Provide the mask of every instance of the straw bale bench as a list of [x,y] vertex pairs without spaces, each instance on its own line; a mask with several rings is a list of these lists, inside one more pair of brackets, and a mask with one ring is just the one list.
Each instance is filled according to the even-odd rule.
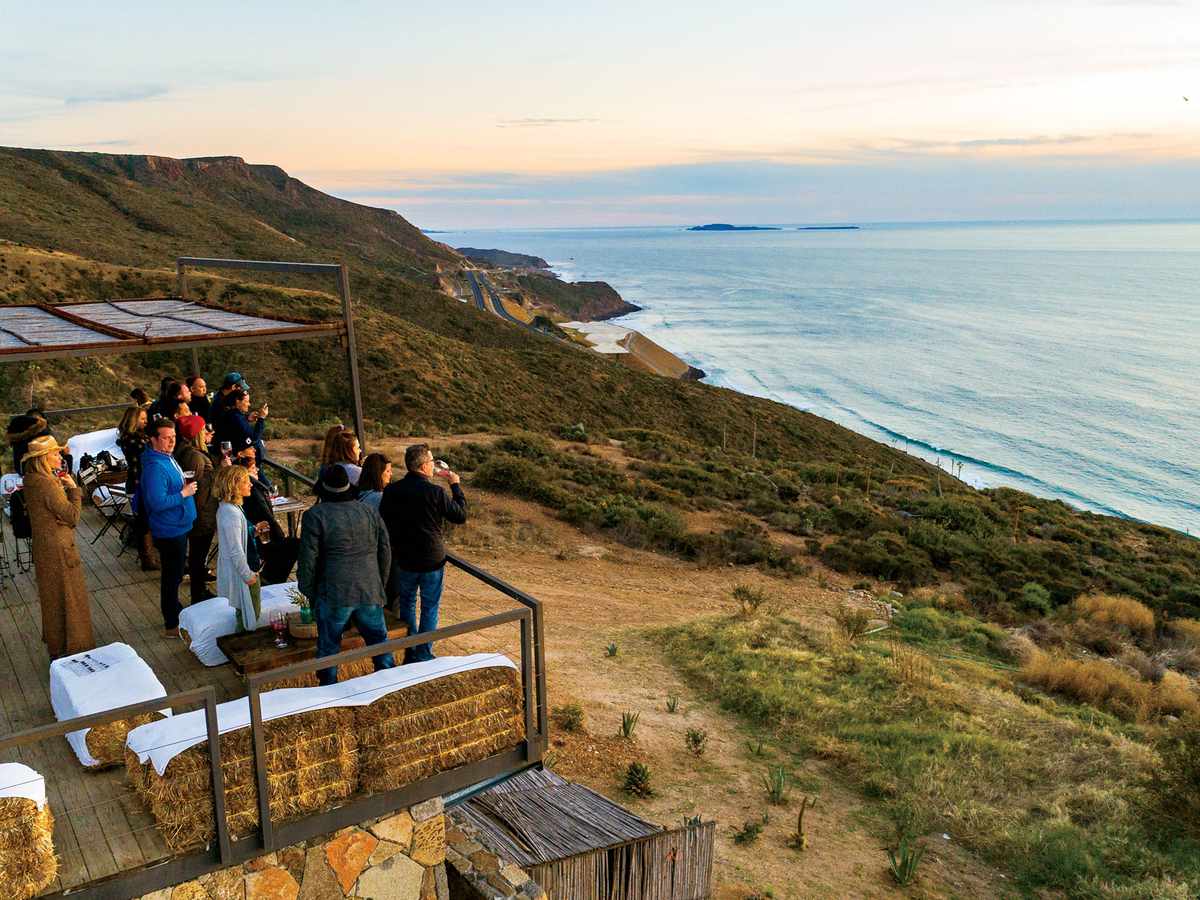
[[360,789],[368,793],[395,789],[446,770],[485,759],[500,751],[514,747],[524,739],[523,696],[518,673],[505,658],[494,654],[479,654],[498,657],[490,666],[466,669],[459,665],[461,658],[451,657],[400,667],[413,682],[367,705],[356,707],[354,713],[360,748]]
[[[386,669],[326,687],[285,688],[261,693],[268,780],[268,797],[273,821],[316,813],[355,794],[386,791],[515,746],[524,738],[523,698],[515,666],[500,654],[484,653]],[[133,729],[128,736],[125,758],[130,783],[148,806],[165,844],[176,853],[209,842],[215,836],[210,763],[203,709]],[[248,700],[241,698],[217,706],[227,823],[233,839],[248,836],[259,826]]]
[[[273,821],[285,820],[324,809],[353,794],[357,783],[358,749],[351,710],[340,708],[312,710],[264,722],[269,804]],[[149,808],[162,839],[172,851],[179,852],[209,843],[215,836],[210,757],[205,739],[172,756],[160,772],[154,759],[141,756],[176,742],[179,730],[154,723],[130,733],[125,759],[130,783]],[[252,834],[259,824],[251,732],[247,727],[236,727],[220,737],[227,825],[234,840]],[[218,719],[223,733],[233,718],[234,705],[249,709],[244,698],[218,706]],[[205,734],[202,710],[174,717],[177,725],[192,717],[193,734]]]
[[42,891],[57,877],[57,862],[53,845],[53,819],[47,802],[44,778],[28,766],[17,763],[0,763],[0,884],[4,887],[3,895],[14,900],[26,900]]
[[[167,692],[152,670],[129,645],[118,642],[53,661],[50,665],[50,698],[56,718],[61,721],[167,696]],[[69,733],[66,737],[81,764],[86,768],[96,770],[123,764],[126,735],[131,729],[171,714],[170,708]]]

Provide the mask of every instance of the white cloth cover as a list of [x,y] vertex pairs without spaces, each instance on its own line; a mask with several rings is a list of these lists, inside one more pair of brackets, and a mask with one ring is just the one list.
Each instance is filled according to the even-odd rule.
[[[236,632],[236,617],[234,608],[226,597],[216,597],[184,608],[180,615],[180,629],[186,632],[191,642],[190,649],[205,666],[221,665],[229,661],[217,645],[217,638]],[[298,609],[291,604],[290,591],[297,586],[295,581],[280,584],[263,586],[261,590],[261,610],[264,621],[269,620],[269,613],[278,610],[292,611]]]
[[125,460],[117,441],[119,429],[115,427],[98,431],[76,435],[66,442],[72,456],[72,474],[78,474],[79,461],[83,455],[88,454],[95,456],[100,452],[106,450],[111,454],[114,459]]
[[18,797],[33,800],[41,810],[46,804],[46,794],[44,777],[26,765],[15,763],[2,763],[0,767],[0,797]]
[[[260,695],[263,722],[303,712],[327,708],[368,705],[381,697],[406,687],[460,672],[489,667],[517,667],[507,657],[496,653],[482,653],[459,657],[442,657],[431,661],[398,666],[323,687],[288,688],[269,691]],[[126,746],[137,754],[143,765],[149,758],[160,777],[175,756],[208,739],[204,710],[200,709],[138,727],[129,732]],[[217,706],[218,728],[221,734],[248,727],[250,723],[248,698],[243,697]]]
[[[55,660],[50,665],[50,686],[51,704],[57,720],[63,721],[165,696],[167,692],[152,670],[128,644],[113,643],[102,647]],[[87,751],[86,736],[90,729],[86,728],[65,735],[81,764],[88,767],[102,765]],[[169,717],[172,711],[168,708],[161,712]]]

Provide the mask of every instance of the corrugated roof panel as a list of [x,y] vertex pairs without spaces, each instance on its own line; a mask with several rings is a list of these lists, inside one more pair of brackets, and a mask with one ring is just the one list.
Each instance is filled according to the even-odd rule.
[[18,306],[0,308],[0,349],[17,348],[34,346],[45,347],[97,343],[109,343],[119,339],[61,318],[46,310],[36,307]]

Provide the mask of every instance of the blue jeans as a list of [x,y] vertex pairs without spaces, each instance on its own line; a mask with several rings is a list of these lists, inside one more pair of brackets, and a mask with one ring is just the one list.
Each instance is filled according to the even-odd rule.
[[[368,604],[350,607],[336,607],[320,604],[315,608],[318,627],[317,658],[331,656],[341,652],[342,635],[351,617],[367,646],[385,642],[388,638],[382,607]],[[318,681],[322,685],[331,685],[337,683],[337,666],[317,670]],[[395,661],[391,652],[372,657],[376,670],[394,667]]]
[[[389,594],[393,608],[406,624],[410,635],[431,632],[437,629],[444,576],[444,567],[428,572],[410,572],[393,567],[389,581]],[[429,642],[406,649],[404,663],[421,662],[435,659]],[[420,619],[418,625],[416,604],[418,589],[420,593]]]

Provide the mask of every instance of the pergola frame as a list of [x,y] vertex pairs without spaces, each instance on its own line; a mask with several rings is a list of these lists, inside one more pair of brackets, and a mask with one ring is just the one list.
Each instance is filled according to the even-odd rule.
[[[342,305],[343,322],[341,328],[343,335],[351,384],[354,424],[361,448],[365,450],[366,438],[352,311],[348,271],[344,264],[266,261],[212,258],[180,257],[176,260],[177,294],[182,299],[188,299],[187,268],[214,268],[326,275],[334,275]],[[197,348],[201,346],[226,346],[240,341],[217,338],[206,342],[191,342],[194,370],[199,371]],[[283,340],[321,336],[310,332],[289,337],[281,334],[276,340]],[[261,342],[261,336],[247,342]],[[160,346],[152,349],[164,349]]]

